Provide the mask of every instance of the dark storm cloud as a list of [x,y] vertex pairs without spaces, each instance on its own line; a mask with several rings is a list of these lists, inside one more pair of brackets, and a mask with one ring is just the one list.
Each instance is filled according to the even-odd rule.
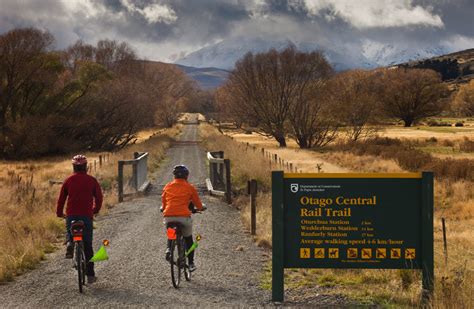
[[[162,23],[149,23],[139,11],[132,12],[119,0],[95,0],[96,5],[102,5],[109,10],[125,15],[126,19],[125,23],[117,25],[121,33],[131,38],[138,36],[157,41],[161,41],[173,39],[178,40],[186,40],[191,43],[202,44],[222,37],[229,34],[232,31],[233,23],[243,21],[249,19],[249,13],[241,3],[234,1],[164,1],[158,2],[173,10],[177,17],[176,21],[170,24]],[[144,0],[132,2],[137,8],[143,9],[156,1]]]
[[190,51],[217,41],[238,36],[269,36],[285,38],[298,38],[302,40],[338,40],[342,42],[356,42],[367,39],[383,42],[410,44],[449,41],[453,44],[469,45],[474,36],[474,25],[472,19],[474,8],[474,1],[470,0],[412,0],[389,1],[385,0],[374,1],[360,0],[356,1],[328,0],[263,0],[257,1],[241,0],[49,0],[1,0],[0,17],[0,32],[4,32],[16,27],[33,26],[49,29],[56,37],[58,47],[65,47],[79,38],[92,43],[102,38],[108,38],[128,41],[135,46],[140,55],[155,58],[163,58],[183,50]]
[[442,18],[445,25],[445,32],[447,33],[464,35],[469,36],[474,36],[474,1],[470,0],[438,0],[430,1],[419,0],[414,2],[421,5],[432,5],[436,13],[439,13]]

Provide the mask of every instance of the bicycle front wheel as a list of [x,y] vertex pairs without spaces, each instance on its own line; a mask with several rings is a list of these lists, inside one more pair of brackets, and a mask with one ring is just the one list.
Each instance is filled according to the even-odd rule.
[[175,240],[174,239],[171,243],[171,249],[170,247],[171,254],[170,259],[171,273],[172,283],[174,288],[178,288],[181,280],[181,269],[179,253],[179,249],[180,243]]
[[182,266],[184,274],[186,281],[190,281],[191,279],[191,272],[190,272],[188,263],[186,261],[187,258],[185,252],[186,251],[185,248],[186,248],[184,238],[181,238],[181,247],[182,249],[180,254],[180,258],[182,262]]

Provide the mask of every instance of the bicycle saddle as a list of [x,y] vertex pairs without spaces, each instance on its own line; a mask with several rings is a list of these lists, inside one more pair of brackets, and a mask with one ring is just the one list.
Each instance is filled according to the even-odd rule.
[[182,229],[183,228],[183,224],[178,222],[168,222],[166,225],[167,228],[178,228]]
[[71,222],[71,230],[79,230],[84,229],[85,225],[83,221],[81,220],[75,220]]

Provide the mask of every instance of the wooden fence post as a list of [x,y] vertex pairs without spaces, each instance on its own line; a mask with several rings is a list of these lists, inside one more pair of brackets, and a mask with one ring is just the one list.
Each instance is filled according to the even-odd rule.
[[225,170],[226,178],[226,199],[228,204],[231,204],[232,202],[231,182],[231,173],[230,160],[228,159],[224,159]]
[[99,166],[102,167],[102,155],[99,155]]
[[251,218],[251,235],[256,235],[256,199],[258,187],[257,186],[257,182],[255,179],[251,179],[249,183],[250,200]]
[[444,251],[445,259],[445,263],[446,269],[448,266],[448,257],[447,244],[446,233],[445,218],[442,218],[442,223],[443,237]]
[[119,161],[118,164],[118,196],[119,202],[123,202],[123,162]]

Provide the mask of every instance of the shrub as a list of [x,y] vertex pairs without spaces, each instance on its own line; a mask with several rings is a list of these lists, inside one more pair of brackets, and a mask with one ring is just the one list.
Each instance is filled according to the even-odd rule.
[[454,142],[450,140],[444,140],[442,144],[444,144],[442,145],[448,147],[452,147],[454,146]]
[[[460,180],[473,180],[474,160],[464,159],[460,160],[451,158],[443,159],[434,158],[431,154],[420,151],[414,148],[415,144],[408,142],[403,142],[399,139],[381,138],[375,138],[371,140],[339,144],[333,146],[333,150],[347,151],[355,154],[359,156],[364,155],[371,155],[393,160],[404,170],[413,171],[423,171],[421,170],[433,171],[435,176],[439,179]],[[462,144],[463,149],[472,149],[474,143],[468,139],[465,139]],[[448,140],[444,140],[443,145],[453,147],[454,143]]]
[[455,125],[455,127],[463,127],[464,125],[464,123],[462,122],[456,122]]
[[474,141],[471,140],[466,137],[465,137],[463,141],[460,143],[459,147],[461,151],[466,152],[470,152],[468,153],[474,152]]
[[439,121],[432,119],[427,122],[428,127],[429,126],[440,127],[447,126],[451,126],[451,124],[447,122]]

